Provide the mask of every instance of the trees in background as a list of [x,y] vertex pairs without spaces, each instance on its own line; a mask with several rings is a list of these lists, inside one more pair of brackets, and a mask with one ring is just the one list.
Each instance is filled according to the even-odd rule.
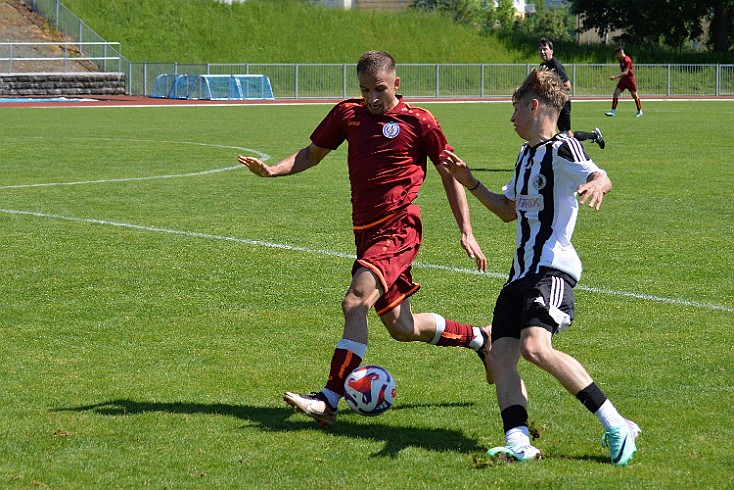
[[544,0],[538,0],[534,6],[534,12],[524,17],[516,15],[512,0],[416,0],[410,7],[414,9],[432,10],[445,13],[458,22],[476,26],[484,30],[500,32],[504,34],[518,32],[545,37],[559,41],[564,40],[571,40],[574,23],[568,6],[557,8],[546,8]]
[[680,49],[690,42],[698,39],[704,31],[704,25],[709,24],[708,46],[714,51],[720,53],[727,53],[731,47],[734,28],[734,0],[569,0],[573,10],[582,16],[583,28],[588,29],[597,29],[602,35],[617,30],[623,30],[624,34],[618,40],[633,44],[660,44],[670,47]]
[[578,13],[581,17],[583,30],[597,30],[601,36],[616,31],[624,32],[614,41],[637,45],[656,45],[680,49],[699,39],[708,25],[708,46],[712,51],[726,54],[731,49],[734,30],[734,0],[568,0],[567,5],[559,8],[545,7],[545,0],[536,0],[535,13],[522,17],[516,17],[512,0],[416,0],[411,8],[441,11],[459,22],[502,33],[519,32],[561,41],[571,39],[575,27],[574,16]]

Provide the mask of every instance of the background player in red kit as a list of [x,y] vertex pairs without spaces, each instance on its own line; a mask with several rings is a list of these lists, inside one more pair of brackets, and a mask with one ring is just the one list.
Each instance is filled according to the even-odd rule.
[[612,109],[604,114],[610,117],[616,117],[616,109],[619,97],[625,89],[629,91],[636,104],[637,110],[636,117],[644,116],[641,107],[641,102],[637,92],[636,81],[634,77],[634,69],[632,61],[630,57],[626,55],[623,48],[619,47],[615,49],[615,53],[620,65],[620,73],[610,77],[611,80],[620,79],[613,95]]
[[351,187],[352,217],[357,255],[352,271],[352,280],[343,300],[344,330],[333,354],[327,384],[320,392],[309,395],[285,392],[284,400],[298,411],[317,420],[323,427],[336,423],[337,405],[344,392],[344,379],[360,364],[366,353],[368,338],[367,315],[372,306],[393,338],[400,341],[420,341],[443,346],[460,346],[474,349],[483,361],[488,382],[493,382],[487,363],[490,326],[481,328],[449,320],[433,313],[412,313],[409,297],[421,287],[412,281],[411,266],[418,253],[422,239],[422,226],[419,207],[413,203],[426,176],[427,158],[432,161],[440,176],[451,208],[461,233],[461,244],[470,258],[474,259],[479,270],[486,271],[486,259],[473,234],[464,188],[440,164],[439,155],[445,150],[451,150],[439,124],[430,112],[408,104],[397,94],[400,84],[393,57],[381,51],[369,51],[362,55],[357,65],[357,72],[362,98],[345,100],[337,104],[312,133],[310,145],[270,167],[254,157],[239,156],[239,161],[259,177],[277,177],[298,173],[316,165],[330,152],[347,140],[349,177]]

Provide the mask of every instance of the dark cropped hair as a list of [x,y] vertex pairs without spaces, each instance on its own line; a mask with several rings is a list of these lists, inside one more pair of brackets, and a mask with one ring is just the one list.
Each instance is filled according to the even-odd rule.
[[539,40],[538,47],[539,48],[543,46],[547,46],[550,50],[554,50],[552,41],[544,37]]
[[394,73],[396,68],[396,63],[392,56],[382,51],[366,51],[360,58],[357,65],[357,74],[376,75],[383,72]]

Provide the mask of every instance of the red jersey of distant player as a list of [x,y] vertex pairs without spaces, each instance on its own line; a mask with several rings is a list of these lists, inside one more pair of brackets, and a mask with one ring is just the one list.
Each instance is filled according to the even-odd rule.
[[351,188],[352,219],[355,229],[366,227],[408,207],[417,197],[426,175],[426,166],[428,157],[435,164],[439,164],[439,156],[444,149],[452,151],[439,124],[429,111],[409,105],[399,96],[399,104],[382,115],[373,115],[367,110],[363,99],[348,99],[337,104],[312,133],[311,140],[318,147],[336,150],[344,140],[348,141],[348,165]]
[[618,82],[617,87],[621,93],[625,89],[631,92],[637,92],[636,81],[634,77],[634,70],[632,61],[629,56],[625,56],[619,61],[620,67],[620,72],[628,71],[627,75],[621,77]]

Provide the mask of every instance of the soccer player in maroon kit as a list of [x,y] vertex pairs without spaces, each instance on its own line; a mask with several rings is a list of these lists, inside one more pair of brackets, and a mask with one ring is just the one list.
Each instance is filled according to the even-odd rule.
[[362,98],[345,100],[337,104],[312,133],[310,145],[269,167],[256,158],[239,155],[238,161],[260,177],[277,177],[295,174],[317,165],[326,155],[347,141],[353,227],[357,252],[353,266],[351,283],[342,302],[345,323],[343,333],[332,356],[328,380],[322,391],[308,395],[285,391],[283,400],[300,412],[316,420],[323,426],[332,426],[336,421],[338,402],[343,395],[345,378],[364,360],[368,339],[367,313],[373,307],[392,337],[399,341],[420,341],[436,345],[466,347],[475,350],[484,364],[487,381],[493,382],[487,363],[491,326],[478,327],[453,321],[433,313],[413,313],[409,297],[421,287],[412,280],[411,266],[419,251],[422,239],[422,226],[419,207],[413,203],[426,176],[427,159],[432,161],[440,176],[452,211],[461,233],[461,245],[480,271],[486,271],[486,259],[473,234],[464,188],[440,165],[439,154],[451,149],[439,124],[429,111],[407,104],[397,92],[400,85],[393,57],[381,51],[369,51],[362,55],[357,65],[357,74]]
[[636,117],[642,117],[643,113],[641,106],[641,102],[637,92],[636,81],[634,77],[634,69],[632,61],[630,57],[626,55],[623,48],[619,47],[615,49],[615,53],[620,65],[620,73],[610,77],[611,80],[620,79],[613,95],[612,109],[604,114],[610,117],[616,117],[616,109],[619,97],[625,89],[629,91],[636,104],[637,110]]

